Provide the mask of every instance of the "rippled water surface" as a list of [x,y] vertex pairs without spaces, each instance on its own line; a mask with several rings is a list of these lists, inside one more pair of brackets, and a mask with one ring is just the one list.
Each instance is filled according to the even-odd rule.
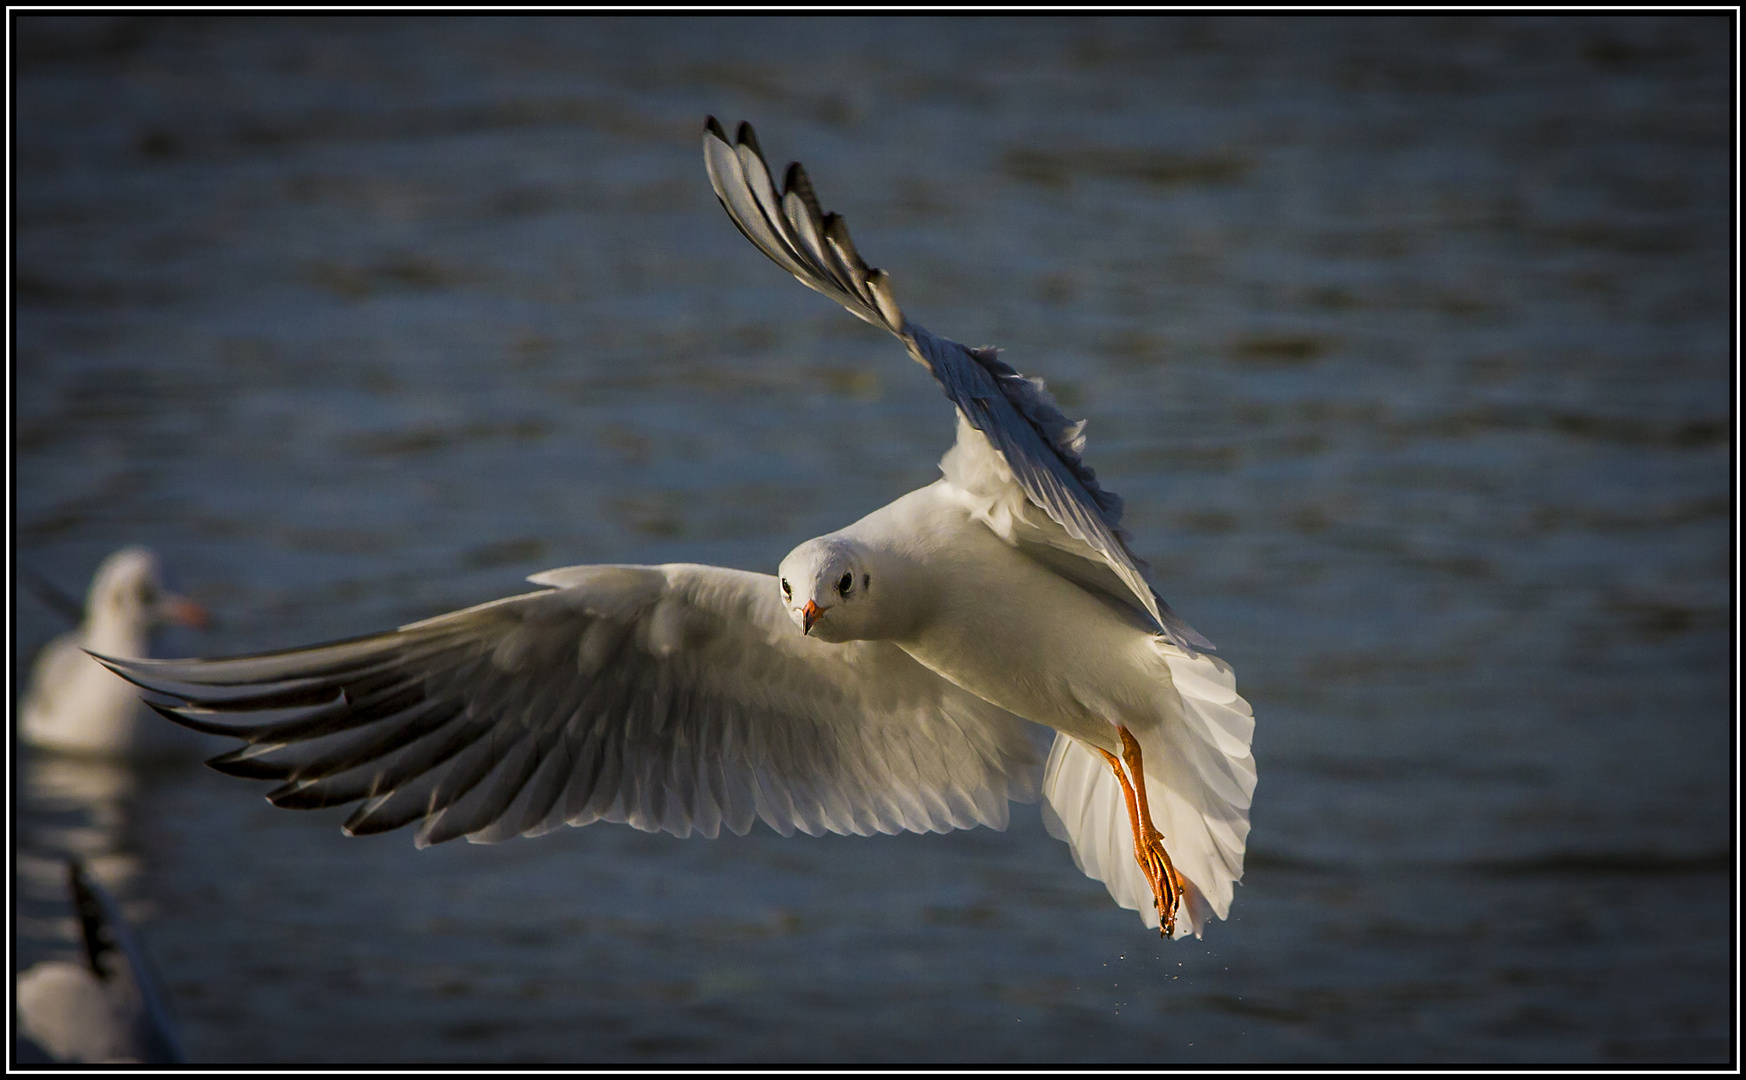
[[[116,546],[150,543],[218,624],[166,634],[161,653],[219,654],[283,647],[382,629],[519,590],[524,574],[569,563],[699,561],[770,571],[788,549],[930,481],[951,436],[951,407],[895,343],[784,276],[737,235],[709,192],[699,149],[703,115],[753,119],[774,163],[798,157],[917,322],[969,343],[994,343],[1091,423],[1089,452],[1172,603],[1232,661],[1258,721],[1251,854],[1231,918],[1190,943],[1160,944],[1019,807],[1010,830],[903,837],[683,840],[603,824],[490,847],[342,837],[344,810],[297,813],[266,805],[262,787],[191,765],[144,769],[23,754],[15,770],[15,968],[71,947],[53,858],[83,851],[125,899],[159,960],[196,1060],[241,1062],[1188,1061],[1719,1061],[1731,1052],[1731,742],[1730,21],[1723,17],[1647,20],[827,21],[15,20],[14,533],[17,561],[72,589]],[[16,663],[63,626],[26,593],[14,604]]]

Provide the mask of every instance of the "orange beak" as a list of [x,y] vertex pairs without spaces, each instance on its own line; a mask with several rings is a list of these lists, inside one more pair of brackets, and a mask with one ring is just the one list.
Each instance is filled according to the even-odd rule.
[[180,596],[167,596],[159,603],[163,619],[181,625],[204,629],[209,624],[209,615],[206,609],[194,600]]
[[803,634],[809,634],[810,630],[823,614],[825,609],[820,608],[814,600],[808,600],[802,610],[803,628]]

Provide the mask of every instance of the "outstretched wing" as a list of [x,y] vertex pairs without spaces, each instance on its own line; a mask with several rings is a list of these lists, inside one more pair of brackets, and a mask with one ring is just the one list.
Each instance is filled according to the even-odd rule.
[[422,819],[418,846],[464,836],[483,843],[606,819],[650,831],[716,836],[721,825],[743,835],[758,818],[780,833],[943,831],[982,824],[1005,828],[1008,799],[1034,799],[1041,766],[1023,721],[949,684],[888,642],[825,643],[799,633],[778,603],[775,578],[736,570],[678,564],[662,566],[585,566],[549,571],[529,579],[549,587],[412,624],[392,632],[305,649],[226,659],[180,661],[99,659],[146,690],[154,708],[187,727],[244,738],[247,744],[208,763],[229,774],[282,781],[267,797],[279,807],[313,808],[366,800],[344,825],[350,835],[382,832]]
[[1105,563],[1162,635],[1184,649],[1214,647],[1171,611],[1150,583],[1145,564],[1130,551],[1121,525],[1121,497],[1103,489],[1081,456],[1083,424],[1069,423],[1039,379],[1026,379],[989,349],[974,349],[935,335],[905,319],[894,298],[886,272],[869,267],[857,253],[840,216],[823,212],[800,163],[789,165],[781,192],[777,190],[750,125],[741,123],[732,145],[715,117],[708,118],[704,140],[706,166],[716,194],[739,230],[771,259],[809,287],[837,301],[856,316],[897,336],[915,359],[929,369],[966,421],[1004,458],[1013,483],[1072,540],[1087,546],[1090,556]]

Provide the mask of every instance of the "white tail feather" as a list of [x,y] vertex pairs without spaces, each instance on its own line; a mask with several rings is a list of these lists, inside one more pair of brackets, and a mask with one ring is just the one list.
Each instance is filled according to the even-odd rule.
[[[1189,654],[1159,640],[1156,647],[1167,668],[1180,706],[1166,710],[1167,722],[1153,729],[1135,731],[1145,758],[1146,786],[1153,823],[1165,837],[1165,848],[1187,885],[1174,936],[1200,935],[1212,916],[1227,917],[1236,881],[1241,879],[1255,769],[1250,747],[1254,719],[1247,703],[1236,692],[1230,666],[1210,656]],[[1151,889],[1134,858],[1131,828],[1121,788],[1108,764],[1092,749],[1065,734],[1057,735],[1045,770],[1043,822],[1051,835],[1068,843],[1078,868],[1105,884],[1117,905],[1139,912],[1148,928],[1160,925]]]

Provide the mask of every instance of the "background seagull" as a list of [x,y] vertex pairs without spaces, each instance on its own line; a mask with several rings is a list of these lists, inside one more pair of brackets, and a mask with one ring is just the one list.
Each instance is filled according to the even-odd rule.
[[703,140],[710,180],[736,226],[776,263],[861,318],[896,334],[958,407],[958,439],[941,463],[943,478],[787,555],[775,576],[697,565],[569,567],[532,576],[543,589],[332,645],[224,660],[104,661],[149,691],[155,708],[186,726],[247,740],[210,763],[226,773],[282,781],[267,797],[278,806],[309,808],[365,800],[344,826],[354,836],[420,822],[419,846],[462,836],[484,843],[603,819],[676,834],[742,832],[760,819],[784,835],[1005,827],[1008,800],[1036,797],[1038,764],[1025,720],[1058,731],[1042,780],[1050,832],[1069,841],[1078,865],[1165,935],[1199,934],[1211,915],[1225,916],[1241,870],[1255,770],[1249,747],[1254,721],[1226,663],[1160,599],[1120,527],[1121,503],[1081,460],[1083,424],[1069,424],[1044,389],[995,357],[933,335],[903,318],[885,275],[861,261],[839,216],[823,214],[802,168],[792,164],[778,192],[748,125],[730,142],[712,117]]
[[80,925],[84,964],[55,960],[40,962],[15,978],[15,996],[18,1025],[15,1055],[21,1063],[70,1062],[178,1063],[185,1061],[169,1001],[146,951],[123,918],[113,898],[87,874],[76,859],[67,864],[70,900]]
[[84,651],[122,658],[146,656],[152,628],[165,622],[204,627],[208,615],[198,603],[164,589],[157,556],[144,547],[128,547],[110,554],[95,571],[78,627],[51,640],[37,657],[19,713],[20,733],[27,743],[59,751],[124,755],[159,753],[194,744],[186,734],[153,721],[147,724],[135,689],[93,661]]

